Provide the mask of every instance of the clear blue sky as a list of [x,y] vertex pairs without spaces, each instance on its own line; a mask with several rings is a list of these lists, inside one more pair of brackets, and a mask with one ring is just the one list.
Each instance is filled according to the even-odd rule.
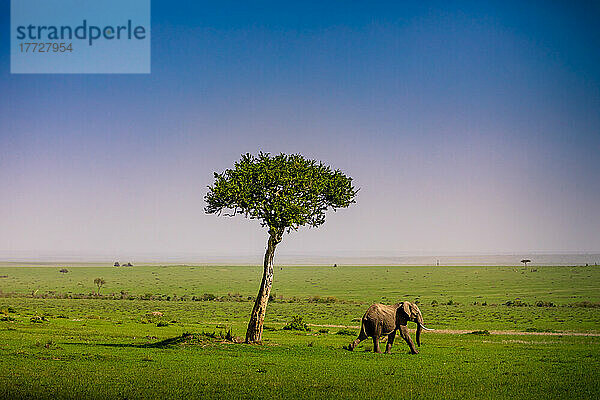
[[460,4],[409,2],[257,2],[214,2],[152,1],[152,73],[148,75],[11,75],[9,53],[9,0],[0,0],[0,258],[18,254],[148,254],[153,256],[185,254],[241,254],[262,252],[266,236],[256,222],[203,215],[203,196],[215,170],[221,171],[246,152],[298,152],[324,161],[352,175],[361,189],[357,205],[329,216],[323,228],[297,231],[284,239],[280,252],[348,254],[547,252],[600,250],[600,12],[598,2],[464,2]]

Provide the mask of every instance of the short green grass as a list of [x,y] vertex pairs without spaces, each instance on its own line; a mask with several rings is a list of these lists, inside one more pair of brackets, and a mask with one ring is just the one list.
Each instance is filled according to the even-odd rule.
[[[274,294],[286,297],[333,296],[341,299],[361,301],[384,301],[393,302],[400,298],[409,298],[419,300],[423,303],[452,301],[462,303],[481,302],[500,303],[519,298],[524,302],[553,301],[559,305],[585,300],[600,303],[600,268],[592,266],[588,267],[503,267],[357,266],[277,266],[275,272]],[[95,291],[94,278],[101,277],[107,281],[100,293],[118,293],[124,291],[130,294],[141,295],[147,294],[173,296],[238,293],[244,296],[255,296],[261,279],[262,267],[236,266],[138,266],[132,267],[82,266],[63,264],[14,268],[20,264],[0,264],[0,291],[25,294],[36,293],[41,294],[53,291],[58,293],[87,294]],[[58,272],[63,267],[70,271],[65,274]]]
[[[187,296],[241,294],[243,298],[255,295],[262,271],[257,267],[225,266],[138,266],[131,268],[65,265],[69,273],[58,273],[64,264],[32,267],[0,266],[0,289],[5,297],[0,297],[0,398],[279,398],[363,398],[368,397],[460,399],[469,398],[599,398],[600,392],[600,340],[599,336],[456,334],[424,333],[420,355],[413,356],[398,337],[391,355],[372,354],[372,342],[366,340],[353,353],[341,349],[355,337],[335,334],[341,330],[356,334],[357,320],[371,302],[419,301],[427,325],[437,329],[462,329],[470,331],[502,330],[538,332],[600,332],[600,308],[571,306],[575,303],[600,301],[600,268],[588,267],[296,267],[277,267],[274,289],[276,301],[269,303],[263,346],[235,344],[217,338],[229,330],[236,336],[243,337],[252,301],[174,301],[36,298],[41,295],[88,294],[95,290],[92,279],[102,276],[107,282],[101,293],[119,293]],[[312,325],[337,325],[333,327],[312,326],[309,332],[282,330],[295,314]],[[517,299],[529,305],[539,301],[555,303],[557,307],[507,306],[502,304]],[[188,331],[206,339],[183,344],[176,339]],[[336,298],[327,302],[315,302],[315,296]]]

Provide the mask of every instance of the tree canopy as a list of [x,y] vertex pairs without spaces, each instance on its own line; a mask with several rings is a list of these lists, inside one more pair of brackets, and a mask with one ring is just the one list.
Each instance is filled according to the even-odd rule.
[[214,184],[210,186],[205,198],[206,203],[205,212],[231,216],[242,214],[251,219],[259,219],[262,225],[281,233],[285,230],[295,230],[304,225],[317,227],[325,222],[325,212],[330,208],[334,210],[346,207],[355,202],[357,192],[352,183],[352,179],[341,172],[314,160],[309,160],[298,154],[287,155],[283,153],[275,156],[261,152],[257,156],[246,154],[230,169],[214,174]]
[[285,231],[295,230],[304,225],[317,227],[325,222],[325,213],[330,208],[335,210],[354,204],[357,191],[352,184],[352,179],[341,172],[314,160],[309,160],[298,154],[287,155],[281,154],[275,156],[260,152],[257,157],[247,153],[230,169],[214,174],[214,183],[209,187],[205,199],[206,203],[205,212],[234,216],[241,213],[248,218],[260,220],[261,224],[269,228],[269,236],[263,264],[263,278],[250,318],[246,334],[246,343],[261,343],[264,319],[273,281],[273,261],[276,247],[281,241]]

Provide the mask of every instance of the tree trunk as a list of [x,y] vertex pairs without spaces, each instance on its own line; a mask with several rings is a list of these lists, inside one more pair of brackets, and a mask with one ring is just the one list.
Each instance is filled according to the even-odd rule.
[[263,326],[265,314],[272,286],[273,278],[273,260],[277,244],[281,242],[283,233],[270,228],[269,233],[270,235],[268,241],[267,248],[265,253],[263,267],[264,267],[263,276],[260,289],[257,296],[251,315],[247,330],[245,343],[261,343],[262,339]]

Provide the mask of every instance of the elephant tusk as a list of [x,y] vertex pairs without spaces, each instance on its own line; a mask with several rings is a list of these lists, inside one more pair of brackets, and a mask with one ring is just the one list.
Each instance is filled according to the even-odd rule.
[[423,325],[419,323],[418,325],[423,329],[428,331],[432,331],[436,329],[428,328],[427,328]]

